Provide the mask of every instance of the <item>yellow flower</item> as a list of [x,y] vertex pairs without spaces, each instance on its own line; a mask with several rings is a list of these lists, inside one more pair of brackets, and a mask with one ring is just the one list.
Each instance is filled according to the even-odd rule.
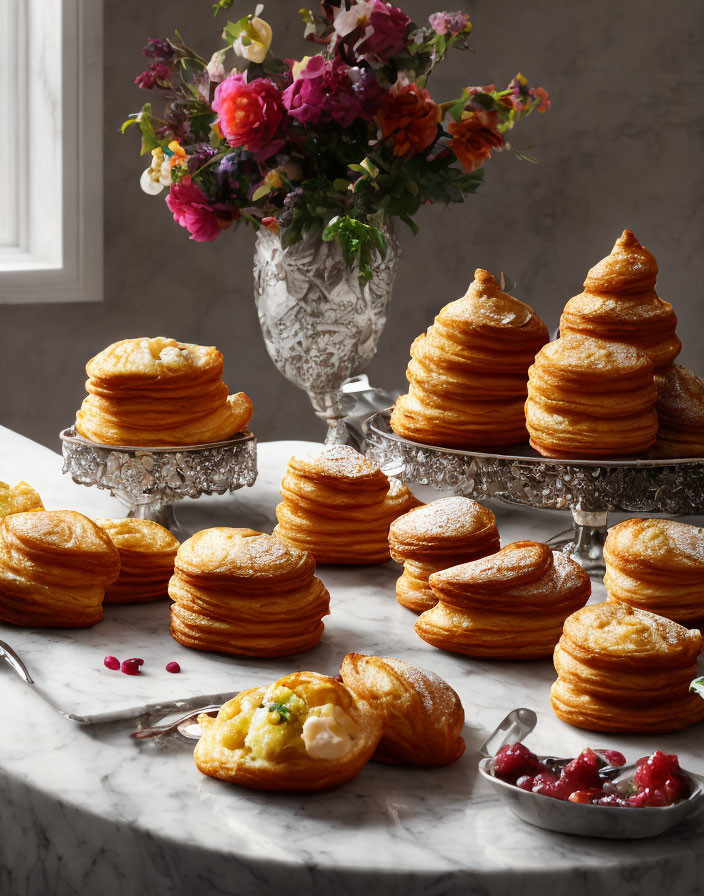
[[526,85],[527,84],[527,80],[520,72],[515,76],[515,80],[522,85]]
[[168,144],[168,148],[174,154],[169,157],[169,163],[171,168],[178,166],[179,167],[186,167],[187,163],[187,155],[177,140],[173,140]]
[[309,56],[304,56],[300,61],[296,61],[292,67],[292,74],[295,81],[300,75],[300,74],[307,65],[311,57]]
[[272,41],[272,28],[266,21],[254,15],[233,45],[233,49],[237,55],[251,62],[262,63],[266,57]]

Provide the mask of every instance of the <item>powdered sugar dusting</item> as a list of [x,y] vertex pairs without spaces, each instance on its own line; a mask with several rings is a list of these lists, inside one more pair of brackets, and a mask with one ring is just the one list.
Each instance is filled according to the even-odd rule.
[[312,466],[321,471],[330,475],[351,478],[378,474],[380,470],[377,465],[350,446],[341,445],[328,447],[321,450],[312,450],[299,455],[295,455],[293,459]]
[[411,511],[395,523],[395,534],[402,536],[408,534],[431,534],[437,538],[467,534],[484,529],[494,521],[493,513],[472,499],[457,496],[442,498]]

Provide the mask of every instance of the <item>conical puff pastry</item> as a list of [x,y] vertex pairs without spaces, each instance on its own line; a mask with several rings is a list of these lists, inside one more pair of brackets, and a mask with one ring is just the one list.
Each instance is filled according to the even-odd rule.
[[312,672],[299,672],[287,676],[268,686],[244,691],[223,705],[215,719],[205,715],[198,717],[203,732],[194,752],[195,763],[202,773],[242,786],[259,790],[314,792],[335,789],[355,777],[373,754],[381,734],[381,718],[364,700],[349,690],[338,680]]
[[656,440],[649,453],[650,457],[675,459],[704,458],[704,381],[689,369],[683,366],[675,364],[665,371],[655,376],[658,398],[656,407],[659,423],[659,427]]
[[286,656],[306,650],[319,643],[324,629],[322,617],[329,613],[329,594],[321,581],[315,575],[315,561],[310,554],[296,549],[275,537],[248,529],[212,528],[197,533],[181,545],[176,556],[174,574],[169,584],[169,594],[174,603],[171,609],[171,633],[175,639],[186,646],[225,653],[269,657]]
[[226,440],[245,428],[252,414],[252,402],[243,392],[228,396],[229,389],[222,381],[223,357],[216,348],[182,343],[164,337],[127,339],[111,345],[88,362],[87,396],[77,414],[75,430],[86,438],[98,443],[134,446],[185,446]]
[[119,578],[106,589],[104,603],[139,603],[168,598],[168,584],[174,570],[174,562],[179,545],[178,540],[166,529],[152,520],[132,519],[101,519],[95,520],[107,533],[119,551],[121,564]]
[[457,760],[465,751],[465,743],[461,735],[465,717],[460,698],[448,683],[433,673],[426,672],[395,658],[368,656],[352,653],[343,658],[340,675],[345,685],[371,705],[382,717],[382,736],[373,757],[377,761],[393,765],[407,765],[423,767],[445,766]]
[[559,639],[565,618],[588,601],[591,591],[590,579],[580,566],[560,552],[554,552],[544,544],[526,541],[509,544],[496,554],[435,573],[430,578],[430,585],[440,601],[435,607],[421,614],[414,629],[422,639],[439,648],[472,656],[502,659],[534,659],[550,655]]
[[469,498],[459,496],[443,498],[412,510],[395,520],[389,529],[389,543],[392,559],[404,563],[404,571],[396,585],[396,595],[399,603],[418,613],[435,606],[437,599],[428,582],[429,576],[437,571],[495,553],[499,549],[500,541],[493,512]]
[[646,733],[677,731],[704,718],[704,701],[688,691],[689,683],[697,674],[697,656],[703,644],[700,631],[687,629],[665,618],[616,602],[607,602],[585,607],[566,619],[563,634],[554,653],[554,662],[558,677],[551,690],[551,700],[554,711],[560,719],[578,727],[596,731]]
[[681,349],[681,343],[675,332],[677,321],[671,305],[657,296],[655,289],[658,266],[652,254],[641,245],[630,230],[625,230],[615,244],[611,253],[590,270],[584,283],[584,292],[567,301],[560,322],[560,335],[576,333],[629,344],[645,352],[657,371],[671,364]]
[[658,423],[655,407],[657,396],[651,363],[644,353],[629,346],[579,335],[566,335],[542,348],[529,371],[528,398],[526,405],[526,419],[531,445],[543,455],[549,457],[582,458],[614,457],[645,452],[655,441]]
[[348,446],[333,446],[307,455],[291,457],[281,487],[282,502],[276,508],[278,524],[273,533],[296,547],[310,552],[319,564],[375,564],[389,560],[388,531],[392,521],[419,503],[408,489],[397,480],[389,480],[376,464]]
[[35,628],[75,628],[91,626],[103,619],[103,600],[105,588],[117,578],[120,564],[119,553],[104,530],[79,512],[63,511],[34,511],[9,515],[0,520],[0,621]]
[[34,488],[27,483],[23,481],[11,488],[8,483],[0,482],[0,518],[13,513],[24,512],[35,510],[43,510],[44,508],[41,498]]
[[526,394],[528,368],[540,348],[548,339],[547,329],[530,307],[502,291],[494,277],[487,271],[478,269],[465,297],[444,307],[426,333],[416,339],[411,348],[411,361],[407,370],[409,392],[397,400],[391,418],[391,427],[397,434],[414,441],[441,446],[475,448],[515,444],[525,441],[526,435],[523,405]]
[[606,570],[604,580],[610,599],[623,602],[682,623],[704,624],[704,528],[669,520],[657,519],[629,519],[609,529],[604,547]]

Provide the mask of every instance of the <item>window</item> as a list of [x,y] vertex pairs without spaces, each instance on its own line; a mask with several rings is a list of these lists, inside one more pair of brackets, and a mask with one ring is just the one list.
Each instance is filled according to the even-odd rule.
[[102,3],[95,0],[2,0],[0,7],[0,101],[7,115],[7,176],[0,184],[0,302],[100,301],[102,297],[103,214],[102,201]]

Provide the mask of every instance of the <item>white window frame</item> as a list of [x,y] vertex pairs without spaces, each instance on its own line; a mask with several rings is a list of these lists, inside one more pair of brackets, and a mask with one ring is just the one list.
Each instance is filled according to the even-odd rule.
[[0,16],[0,98],[8,112],[9,136],[4,183],[0,189],[0,303],[101,301],[103,297],[103,139],[102,0],[2,0]]

